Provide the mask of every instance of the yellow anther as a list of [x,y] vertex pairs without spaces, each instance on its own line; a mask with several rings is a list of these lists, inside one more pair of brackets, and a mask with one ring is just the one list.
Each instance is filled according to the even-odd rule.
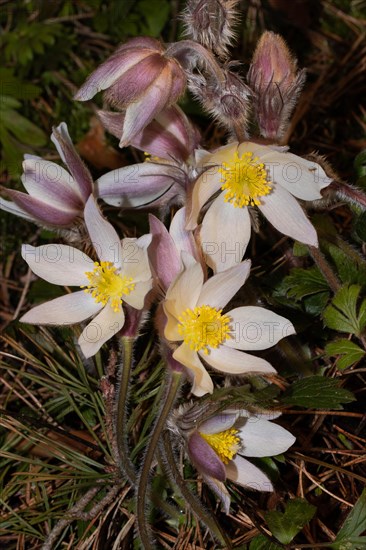
[[117,269],[112,262],[94,262],[95,268],[90,272],[85,272],[90,284],[85,287],[83,286],[80,288],[85,288],[84,292],[89,293],[94,298],[95,302],[105,305],[109,302],[112,308],[115,312],[118,312],[122,304],[122,297],[129,294],[135,289],[135,284],[132,279],[118,274]]
[[211,434],[199,433],[202,437],[212,448],[217,454],[225,465],[235,456],[238,451],[240,447],[240,439],[237,434],[239,433],[237,429],[232,428],[221,432]]
[[207,355],[209,352],[209,347],[216,348],[226,340],[230,338],[230,318],[226,315],[222,315],[222,311],[207,305],[203,305],[190,309],[186,309],[179,318],[178,332],[183,338],[184,342],[188,344],[192,350],[198,351],[202,350]]

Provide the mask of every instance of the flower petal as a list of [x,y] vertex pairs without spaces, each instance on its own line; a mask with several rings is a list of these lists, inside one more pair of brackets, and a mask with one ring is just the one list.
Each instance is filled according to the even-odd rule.
[[6,193],[9,195],[20,209],[26,212],[36,220],[49,226],[56,227],[66,227],[72,225],[81,214],[80,210],[64,206],[56,208],[48,203],[18,191],[7,189]]
[[190,378],[193,378],[192,393],[199,398],[207,393],[213,393],[213,383],[210,376],[201,362],[196,352],[190,349],[187,344],[183,343],[173,352],[173,358],[186,367],[190,372]]
[[241,262],[251,236],[251,225],[249,213],[246,207],[240,208],[236,208],[231,204],[224,201],[225,191],[217,197],[209,208],[203,220],[200,235],[202,247],[206,262],[211,267],[215,273],[224,271]]
[[264,359],[230,348],[225,345],[223,345],[215,349],[210,347],[208,356],[199,351],[199,353],[204,360],[211,366],[217,370],[231,374],[245,374],[252,375],[257,373],[270,374],[276,373],[276,370]]
[[210,488],[218,497],[221,501],[223,510],[225,514],[229,514],[230,510],[230,506],[231,500],[229,493],[224,483],[213,478],[211,478],[202,474],[202,476],[205,482]]
[[68,245],[52,244],[36,247],[26,244],[22,245],[22,256],[34,273],[45,280],[53,284],[68,286],[82,286],[88,284],[88,279],[84,273],[93,270],[93,261],[85,254],[79,250]]
[[157,218],[151,214],[149,215],[150,231],[153,236],[152,242],[149,251],[149,256],[150,262],[161,287],[162,287],[165,292],[174,278],[175,279],[181,268],[181,264],[180,255],[175,244],[173,239],[163,223]]
[[246,260],[237,265],[236,265],[223,272],[213,276],[208,281],[204,283],[201,293],[198,300],[197,305],[209,305],[215,308],[220,309],[224,308],[227,304],[244,284],[250,273],[251,262],[250,260]]
[[218,413],[211,417],[207,420],[200,424],[199,428],[199,432],[210,435],[222,432],[229,429],[233,426],[239,416],[235,413],[231,414],[227,414],[225,410],[223,413]]
[[111,307],[109,303],[108,303],[100,312],[85,328],[79,338],[78,342],[85,357],[87,358],[95,355],[104,343],[122,329],[125,321],[125,316],[122,306],[116,313]]
[[34,221],[37,219],[29,214],[15,203],[11,201],[9,201],[0,197],[0,210],[2,210],[18,216],[27,220],[35,222]]
[[[165,303],[171,302],[172,308],[169,307],[169,311],[178,319],[182,312],[188,308],[194,308],[200,295],[203,284],[204,277],[202,268],[199,263],[194,261],[192,264],[185,267],[181,273],[176,278],[170,286],[167,292]],[[182,261],[191,256],[187,254],[182,253]]]
[[293,334],[296,332],[291,322],[287,319],[271,311],[264,308],[252,306],[245,306],[234,309],[227,313],[231,320],[230,325],[232,329],[232,338],[225,342],[226,346],[242,350],[262,350],[270,348],[283,338]]
[[129,294],[122,299],[128,304],[134,308],[139,310],[144,308],[145,297],[152,287],[152,278],[147,279],[149,280],[137,282],[133,291]]
[[238,455],[225,466],[227,477],[232,481],[244,487],[254,490],[268,492],[273,492],[273,486],[269,478],[258,468],[242,457]]
[[35,307],[19,319],[23,322],[32,324],[63,325],[78,323],[97,313],[102,308],[101,304],[97,304],[91,296],[83,291],[78,291],[55,299]]
[[121,258],[116,264],[121,266],[121,275],[132,278],[134,282],[148,281],[151,277],[151,272],[148,257],[147,249],[151,242],[152,238],[152,234],[147,234],[138,239],[134,238],[126,238],[122,239],[121,244],[122,253]]
[[84,216],[89,235],[96,252],[100,260],[110,262],[119,267],[121,266],[122,250],[120,240],[117,233],[110,223],[103,217],[93,196],[88,199],[84,212]]
[[205,204],[222,186],[222,176],[218,171],[217,165],[210,165],[210,163],[204,173],[199,176],[194,185],[191,200],[190,208],[188,212],[186,230],[193,230],[197,225],[197,220],[201,209]]
[[186,208],[184,207],[178,210],[174,216],[172,220],[170,225],[169,232],[174,242],[176,248],[180,257],[181,250],[187,252],[198,261],[198,255],[197,246],[191,231],[187,231],[185,227],[186,225]]
[[303,243],[313,246],[318,246],[318,240],[316,231],[295,198],[285,189],[279,185],[275,185],[273,189],[272,193],[261,198],[261,203],[258,207],[264,215],[275,228],[282,233],[291,237]]
[[243,444],[239,452],[241,455],[249,457],[265,457],[274,456],[284,452],[297,440],[291,433],[282,427],[267,420],[259,418],[255,416],[251,416],[243,421],[243,425],[239,430],[239,435]]
[[207,442],[202,438],[198,432],[193,432],[191,436],[189,437],[187,446],[190,459],[199,472],[203,474],[214,478],[220,481],[225,481],[226,477],[225,468],[223,463],[217,454]]

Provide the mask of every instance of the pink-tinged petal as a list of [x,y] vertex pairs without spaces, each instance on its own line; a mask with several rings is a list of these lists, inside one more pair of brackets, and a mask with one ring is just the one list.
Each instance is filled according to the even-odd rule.
[[291,322],[287,319],[267,309],[253,306],[246,306],[233,309],[227,313],[231,319],[230,325],[232,338],[225,342],[226,346],[242,350],[263,350],[271,347],[278,343],[282,338],[295,334],[295,330]]
[[227,414],[226,411],[222,413],[218,413],[207,420],[200,424],[199,428],[199,432],[207,435],[216,434],[222,432],[231,428],[237,420],[238,416],[237,414]]
[[318,240],[316,231],[295,198],[285,189],[279,185],[275,185],[271,193],[261,198],[261,203],[258,207],[271,224],[279,231],[284,234],[289,236],[294,239],[306,244],[313,246],[318,246]]
[[70,185],[74,191],[81,199],[83,203],[85,203],[93,191],[93,181],[89,171],[81,159],[74,146],[69,135],[67,125],[63,121],[57,128],[53,128],[51,139],[55,145],[63,161],[67,166],[73,177],[70,182]]
[[39,324],[54,325],[68,325],[78,323],[96,314],[102,308],[101,304],[96,303],[91,296],[83,291],[78,291],[52,300],[35,307],[19,319],[22,322],[39,325]]
[[7,190],[7,194],[9,195],[20,209],[26,212],[31,216],[42,223],[54,227],[66,227],[72,225],[80,214],[79,210],[65,209],[59,209],[51,206],[47,203],[23,193],[12,190]]
[[231,268],[210,278],[203,286],[197,305],[209,305],[215,308],[220,309],[224,308],[227,304],[244,284],[250,273],[251,262],[250,260],[246,260]]
[[29,214],[15,203],[4,199],[0,196],[0,210],[2,210],[6,212],[8,212],[17,216],[33,222],[37,219]]
[[93,196],[91,196],[87,201],[84,213],[85,221],[91,241],[100,260],[103,261],[111,262],[119,268],[121,264],[122,252],[121,243],[116,231],[112,226],[102,215]]
[[206,476],[212,477],[220,481],[225,481],[226,477],[225,466],[217,454],[207,442],[200,436],[198,432],[193,432],[191,436],[189,437],[187,446],[189,455],[191,461],[198,471]]
[[26,244],[22,245],[22,256],[34,273],[45,280],[53,284],[68,286],[82,286],[88,284],[88,279],[84,273],[92,271],[94,267],[93,262],[88,256],[79,250],[68,245],[56,244],[52,244],[36,247]]
[[170,225],[169,232],[175,244],[176,249],[178,250],[179,254],[183,251],[187,252],[198,261],[198,255],[197,246],[194,238],[192,232],[185,229],[186,221],[186,208],[184,207],[177,211],[172,220]]
[[240,208],[236,208],[231,204],[224,201],[225,192],[222,192],[214,201],[208,210],[203,220],[200,234],[202,247],[206,262],[212,268],[215,273],[224,271],[241,262],[251,236],[251,225],[249,213],[246,207]]
[[137,282],[133,291],[129,294],[122,298],[124,301],[135,309],[139,310],[144,308],[145,297],[152,287],[152,279],[150,278],[149,280]]
[[78,91],[74,97],[75,100],[82,101],[88,101],[99,92],[108,88],[127,71],[132,67],[151,54],[151,51],[145,48],[133,50],[129,48],[124,52],[119,49],[108,59],[97,68],[88,78]]
[[295,443],[296,439],[292,434],[282,427],[267,420],[253,416],[245,420],[243,425],[239,430],[239,436],[242,442],[242,446],[239,452],[241,455],[249,457],[265,457],[274,456],[285,452]]
[[216,349],[210,347],[208,355],[206,355],[202,352],[198,352],[204,360],[212,367],[222,372],[230,374],[246,374],[250,375],[257,374],[273,374],[277,372],[267,361],[261,358],[230,348],[225,345],[222,345]]
[[157,115],[156,120],[159,124],[163,126],[164,130],[177,139],[180,144],[184,147],[185,155],[182,159],[183,160],[187,157],[197,148],[201,138],[199,131],[190,121],[180,107],[173,105],[163,110]]
[[146,205],[164,195],[172,187],[177,183],[184,182],[186,177],[183,171],[177,167],[165,164],[161,164],[150,162],[143,163],[129,166],[114,170],[104,175],[95,182],[97,196],[101,198],[109,204],[130,208]]
[[225,467],[227,477],[232,481],[251,490],[267,492],[273,492],[273,486],[270,480],[262,471],[247,460],[240,456],[236,456],[234,460],[230,461]]
[[78,342],[85,357],[88,358],[96,354],[103,344],[121,330],[125,321],[125,315],[122,307],[116,313],[108,303],[100,312],[85,328],[79,338]]
[[213,383],[207,371],[201,362],[196,352],[190,349],[187,344],[183,343],[174,351],[173,356],[174,359],[185,366],[188,370],[193,383],[192,390],[193,395],[200,397],[208,393],[213,393]]
[[230,508],[231,499],[229,493],[226,488],[224,483],[213,478],[206,476],[202,475],[205,482],[221,501],[223,510],[225,514],[229,514]]
[[166,291],[174,278],[176,277],[180,270],[181,266],[180,255],[179,255],[173,239],[163,223],[157,218],[151,214],[149,215],[150,231],[153,236],[152,243],[149,249],[149,258],[153,269],[163,290]]
[[[167,292],[165,303],[172,302],[174,308],[172,312],[177,318],[188,308],[194,308],[200,295],[203,284],[204,277],[202,268],[200,264],[196,262],[194,262],[183,270],[172,283]],[[183,252],[182,257],[182,262],[186,258]]]
[[145,92],[139,99],[133,102],[127,107],[122,137],[121,136],[120,147],[128,145],[135,136],[140,133],[167,104],[169,100],[171,90],[172,76],[167,66]]
[[23,184],[29,195],[58,209],[73,210],[82,210],[83,206],[83,202],[71,175],[60,166],[53,162],[35,159],[28,159],[23,162],[23,168],[24,172],[21,178]]
[[170,93],[170,98],[169,103],[173,104],[178,101],[183,94],[186,88],[187,82],[187,78],[185,73],[182,68],[176,60],[170,57],[169,62],[169,70],[172,76],[172,83]]
[[213,164],[209,169],[208,167],[202,175],[198,178],[194,185],[191,200],[190,209],[188,206],[188,213],[186,229],[189,230],[193,230],[197,225],[197,220],[201,209],[205,204],[222,186],[222,176],[218,171],[218,166]]
[[116,261],[116,265],[121,266],[121,275],[132,278],[134,282],[148,281],[151,277],[151,272],[148,257],[147,249],[151,242],[152,235],[148,234],[139,239],[133,238],[124,238],[121,242],[121,247],[122,253],[121,258]]
[[314,200],[322,198],[320,190],[328,186],[333,181],[326,174],[321,166],[315,162],[304,159],[291,153],[268,152],[260,160],[264,162],[270,178],[275,183],[280,185],[297,198],[304,200]]
[[129,68],[120,78],[116,80],[106,92],[105,97],[106,101],[117,106],[127,106],[141,97],[150,86],[153,86],[161,73],[167,65],[167,60],[157,52],[147,56],[138,63]]

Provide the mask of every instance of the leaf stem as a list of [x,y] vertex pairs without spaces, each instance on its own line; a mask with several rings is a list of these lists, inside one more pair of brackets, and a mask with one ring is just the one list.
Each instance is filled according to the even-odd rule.
[[153,550],[154,546],[152,544],[146,517],[146,496],[148,489],[150,470],[159,439],[165,424],[167,418],[175,401],[182,377],[182,373],[178,372],[169,372],[169,379],[164,401],[160,413],[152,430],[151,437],[140,473],[137,490],[137,502],[136,506],[137,524],[140,537],[144,550]]
[[313,246],[309,246],[309,250],[312,257],[315,263],[327,281],[331,289],[336,294],[341,287],[341,285],[339,281],[325,257],[319,249],[319,248]]

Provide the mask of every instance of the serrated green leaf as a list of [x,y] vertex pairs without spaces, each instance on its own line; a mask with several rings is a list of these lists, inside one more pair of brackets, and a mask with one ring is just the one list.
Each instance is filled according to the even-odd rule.
[[348,515],[343,525],[338,533],[335,541],[329,546],[333,549],[338,550],[360,550],[365,548],[366,538],[365,536],[359,537],[366,529],[366,489],[364,489],[360,497],[351,511]]
[[250,550],[282,550],[282,547],[272,542],[267,538],[263,535],[260,535],[256,537],[250,542],[249,549]]
[[291,270],[291,274],[284,278],[279,290],[284,291],[287,295],[287,296],[296,300],[300,300],[306,296],[308,296],[325,291],[329,291],[329,286],[317,267],[312,267],[308,269],[296,268]]
[[328,378],[319,375],[315,375],[298,381],[294,383],[286,390],[281,399],[285,404],[318,409],[342,409],[342,403],[346,403],[356,400],[351,392],[338,386],[338,381],[334,379]]
[[337,368],[344,369],[348,367],[361,359],[365,355],[365,351],[361,349],[358,345],[349,340],[345,339],[340,339],[326,345],[325,349],[326,353],[330,356],[343,355],[343,357],[340,357],[337,362]]
[[342,282],[350,284],[358,284],[362,285],[365,284],[366,278],[366,265],[361,258],[356,255],[357,261],[351,257],[347,250],[343,250],[339,247],[330,243],[329,242],[327,248],[336,266],[338,274]]
[[359,335],[366,326],[366,299],[362,301],[358,310],[357,304],[361,288],[359,285],[352,285],[343,287],[339,290],[333,299],[331,304],[325,309],[323,317],[325,323],[329,328],[343,332]]
[[310,521],[316,512],[316,507],[310,504],[305,500],[300,498],[296,498],[289,501],[286,505],[285,511],[283,513],[278,511],[270,511],[265,514],[265,518],[272,533],[281,543],[288,544],[292,541],[296,534],[300,532],[304,525]]

